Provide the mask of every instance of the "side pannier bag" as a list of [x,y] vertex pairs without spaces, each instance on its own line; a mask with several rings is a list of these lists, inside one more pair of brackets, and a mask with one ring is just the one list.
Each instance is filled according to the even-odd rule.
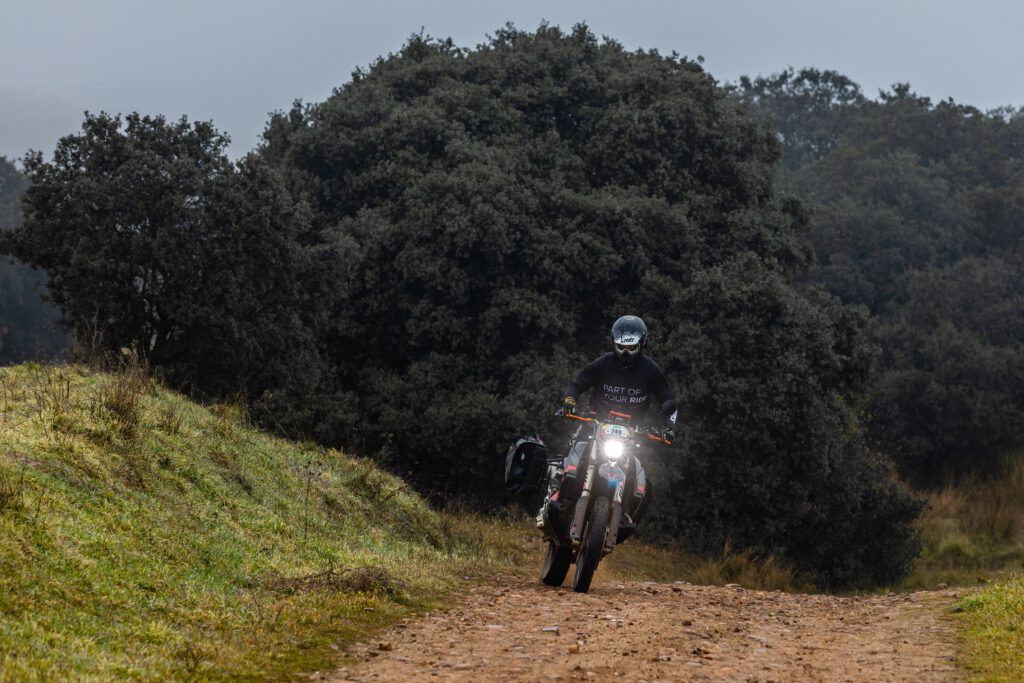
[[505,469],[505,484],[507,489],[516,494],[527,494],[536,492],[544,486],[547,473],[547,449],[539,436],[526,436],[515,442],[509,449],[506,456]]

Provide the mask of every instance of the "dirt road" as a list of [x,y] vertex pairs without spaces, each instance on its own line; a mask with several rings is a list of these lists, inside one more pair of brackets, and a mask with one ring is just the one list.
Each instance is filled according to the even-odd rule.
[[477,586],[453,609],[413,619],[378,635],[373,642],[357,644],[351,651],[359,663],[316,678],[335,681],[527,681],[570,680],[791,682],[796,681],[961,681],[954,659],[955,633],[947,612],[957,597],[956,590],[851,598],[745,590],[737,586],[713,587],[678,584],[624,583],[597,576],[589,594],[547,588],[532,580],[510,579]]

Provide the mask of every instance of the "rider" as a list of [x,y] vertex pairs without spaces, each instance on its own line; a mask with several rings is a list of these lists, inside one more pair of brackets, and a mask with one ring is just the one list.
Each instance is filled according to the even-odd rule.
[[[614,350],[600,356],[581,371],[566,389],[562,407],[564,415],[575,415],[580,394],[592,388],[591,408],[596,409],[600,420],[605,420],[610,411],[628,414],[652,422],[651,412],[664,423],[662,437],[669,443],[674,440],[677,411],[676,401],[661,368],[644,353],[648,340],[647,327],[641,318],[627,314],[616,320],[610,332]],[[562,481],[563,468],[556,468],[549,480],[549,490],[537,517],[537,526],[543,528],[546,524],[546,511],[552,499],[556,496]],[[581,433],[581,424],[571,438],[567,457],[571,456]]]

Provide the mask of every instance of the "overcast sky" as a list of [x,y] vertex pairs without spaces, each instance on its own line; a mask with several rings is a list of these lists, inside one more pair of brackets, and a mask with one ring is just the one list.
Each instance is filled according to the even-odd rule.
[[139,112],[209,120],[233,137],[232,153],[239,156],[256,145],[269,111],[287,108],[293,100],[320,101],[349,79],[354,68],[401,47],[408,35],[421,31],[471,47],[508,21],[531,31],[544,19],[566,29],[584,20],[596,34],[611,36],[630,48],[652,48],[705,59],[705,68],[720,81],[776,72],[790,65],[836,69],[852,78],[871,96],[897,82],[909,82],[918,93],[937,99],[949,98],[984,109],[1024,103],[1024,3],[1020,0],[699,0],[567,0],[490,2],[486,0],[334,0],[0,0],[0,155],[19,158],[29,147],[51,152],[58,138],[79,128],[83,111]]

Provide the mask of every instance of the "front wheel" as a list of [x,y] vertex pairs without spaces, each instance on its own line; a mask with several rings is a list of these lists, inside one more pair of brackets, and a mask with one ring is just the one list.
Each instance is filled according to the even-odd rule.
[[558,546],[553,540],[548,540],[548,546],[541,576],[543,583],[549,586],[561,586],[568,572],[572,559],[572,553],[570,549]]
[[584,593],[588,592],[593,576],[601,559],[608,526],[610,511],[610,504],[607,497],[599,497],[594,501],[582,547],[577,558],[573,586],[575,592]]

